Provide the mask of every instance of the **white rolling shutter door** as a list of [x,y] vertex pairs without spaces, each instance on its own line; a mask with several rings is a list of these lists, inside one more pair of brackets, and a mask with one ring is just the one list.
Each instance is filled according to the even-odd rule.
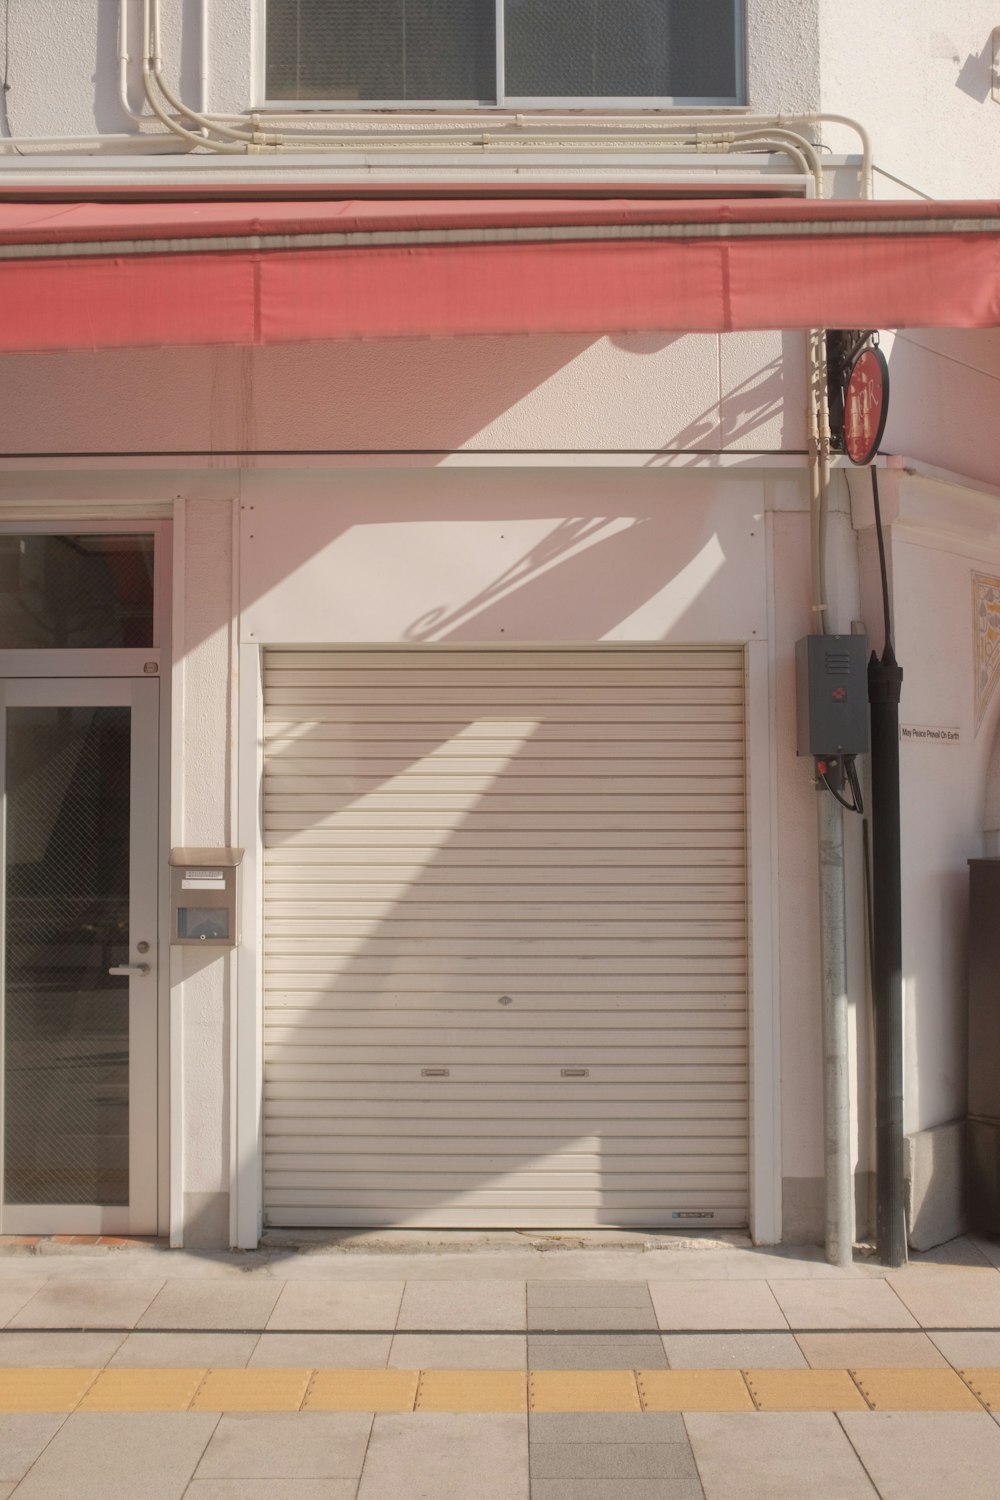
[[609,649],[488,651],[419,648],[409,651],[270,651],[265,660],[265,1201],[268,1223],[289,1226],[738,1227],[748,1220],[748,1136],[743,661],[740,650]]

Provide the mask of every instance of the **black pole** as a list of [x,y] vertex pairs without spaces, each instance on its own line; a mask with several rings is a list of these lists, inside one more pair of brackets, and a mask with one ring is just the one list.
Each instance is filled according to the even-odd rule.
[[884,548],[876,476],[872,468],[876,523],[882,571],[886,637],[881,659],[873,652],[867,669],[871,723],[872,835],[873,855],[873,966],[872,983],[875,1029],[876,1119],[876,1248],[880,1262],[895,1268],[907,1261],[904,1184],[901,881],[899,759],[899,709],[903,671],[897,664],[891,638]]

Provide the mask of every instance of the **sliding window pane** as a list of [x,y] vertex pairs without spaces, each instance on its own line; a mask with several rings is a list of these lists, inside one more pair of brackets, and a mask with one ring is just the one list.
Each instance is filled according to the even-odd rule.
[[266,85],[268,99],[388,101],[491,101],[495,99],[495,0],[267,0]]
[[153,645],[153,539],[150,535],[0,535],[0,649],[145,647]]
[[513,98],[737,98],[737,70],[734,0],[505,0],[506,95]]

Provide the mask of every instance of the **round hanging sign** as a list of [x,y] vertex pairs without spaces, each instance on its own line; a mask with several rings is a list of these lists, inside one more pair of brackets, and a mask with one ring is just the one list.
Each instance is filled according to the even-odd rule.
[[860,354],[853,365],[846,385],[844,399],[843,435],[846,452],[852,462],[859,465],[868,464],[876,453],[882,438],[887,417],[889,393],[889,373],[886,359],[878,347],[869,347]]

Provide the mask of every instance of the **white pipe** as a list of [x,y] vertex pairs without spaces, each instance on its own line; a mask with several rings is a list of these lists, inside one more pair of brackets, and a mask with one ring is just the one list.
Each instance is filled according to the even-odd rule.
[[200,45],[199,86],[199,107],[201,114],[208,114],[210,54],[209,13],[209,0],[201,0],[200,9],[199,37]]
[[835,1266],[850,1267],[853,1257],[852,1178],[850,1148],[850,1089],[848,1069],[848,1008],[846,948],[846,913],[843,808],[821,781],[817,790],[817,805],[820,871],[820,913],[824,1103],[825,1210],[825,1242],[828,1261]]
[[139,123],[150,118],[134,111],[128,101],[128,66],[131,59],[128,50],[128,18],[129,0],[119,0],[118,49],[118,87],[120,108],[127,118]]

